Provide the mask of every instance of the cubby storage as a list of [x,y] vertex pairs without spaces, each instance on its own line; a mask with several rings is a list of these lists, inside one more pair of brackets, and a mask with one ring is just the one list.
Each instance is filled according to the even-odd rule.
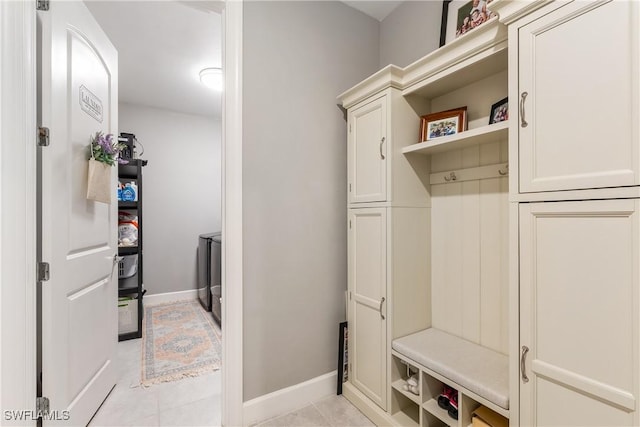
[[[472,424],[472,413],[486,401],[479,402],[475,394],[468,391],[462,386],[407,358],[393,350],[392,355],[392,363],[394,376],[398,375],[402,376],[402,367],[409,366],[418,372],[420,387],[420,396],[412,395],[403,390],[404,379],[400,378],[392,383],[392,403],[390,412],[392,420],[399,426],[410,426],[431,427],[435,426],[466,427]],[[453,388],[458,391],[458,420],[449,415],[448,411],[439,406],[438,397],[442,392],[445,385]],[[501,415],[508,417],[508,411],[501,410]]]

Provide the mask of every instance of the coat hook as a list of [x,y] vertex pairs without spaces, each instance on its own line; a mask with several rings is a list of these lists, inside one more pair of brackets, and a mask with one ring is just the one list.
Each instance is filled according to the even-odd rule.
[[498,173],[503,176],[508,175],[509,169],[509,165],[507,164],[504,169],[504,170],[500,169],[499,168]]
[[446,176],[444,177],[445,181],[449,182],[452,181],[456,181],[457,179],[455,172],[450,172],[449,176]]

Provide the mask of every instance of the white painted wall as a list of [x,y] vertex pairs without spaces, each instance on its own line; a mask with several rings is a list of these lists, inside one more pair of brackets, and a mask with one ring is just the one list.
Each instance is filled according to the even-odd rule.
[[380,60],[379,64],[381,68],[389,64],[393,64],[402,67],[406,66],[429,53],[439,47],[442,7],[443,2],[439,0],[423,0],[419,1],[406,1],[391,12],[380,24]]
[[244,2],[243,63],[243,238],[244,256],[244,401],[324,375],[336,369],[338,349],[338,323],[345,320],[344,292],[347,286],[346,219],[346,123],[342,112],[337,106],[336,96],[377,70],[379,25],[377,21],[339,2],[332,1],[270,2]]
[[149,294],[154,294],[196,289],[198,235],[221,230],[221,129],[219,120],[210,117],[191,115],[160,109],[124,103],[119,103],[119,131],[134,133],[144,146],[144,158],[150,162],[144,169],[144,284]]

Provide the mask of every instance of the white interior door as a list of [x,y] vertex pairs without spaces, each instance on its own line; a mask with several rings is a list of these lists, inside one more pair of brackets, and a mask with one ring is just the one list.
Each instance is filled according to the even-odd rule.
[[640,384],[639,337],[639,231],[638,200],[611,200],[520,204],[520,333],[522,356],[520,387],[520,426],[639,426],[638,399]]
[[351,227],[348,239],[349,253],[349,321],[350,380],[353,384],[382,408],[386,410],[386,374],[387,370],[386,309],[387,260],[386,241],[386,210],[383,208],[351,209],[349,217]]
[[[91,136],[98,131],[117,134],[117,52],[82,1],[51,1],[50,10],[38,12],[41,93],[39,99],[41,125],[50,128],[50,146],[41,149],[41,259],[50,264],[51,279],[42,283],[42,394],[49,398],[51,411],[70,411],[70,419],[62,423],[70,425],[86,425],[116,382],[117,308],[117,269],[113,268],[117,245],[116,236],[117,206],[87,200],[88,149]],[[111,186],[115,189],[117,171],[112,167]],[[44,425],[51,425],[51,421],[44,420]]]

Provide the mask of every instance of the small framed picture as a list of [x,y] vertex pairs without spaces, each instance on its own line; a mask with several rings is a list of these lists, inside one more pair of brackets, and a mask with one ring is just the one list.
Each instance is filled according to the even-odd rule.
[[440,47],[467,33],[483,24],[493,18],[496,14],[488,10],[486,5],[493,0],[444,0],[441,25]]
[[463,131],[466,129],[466,112],[467,106],[455,109],[426,115],[421,117],[420,141],[429,141],[441,137],[454,135]]
[[492,124],[508,120],[508,96],[492,105],[491,109],[490,116],[489,124]]
[[337,393],[338,395],[342,394],[342,384],[348,380],[348,326],[347,322],[342,322],[339,326],[339,345],[338,364],[337,387]]

